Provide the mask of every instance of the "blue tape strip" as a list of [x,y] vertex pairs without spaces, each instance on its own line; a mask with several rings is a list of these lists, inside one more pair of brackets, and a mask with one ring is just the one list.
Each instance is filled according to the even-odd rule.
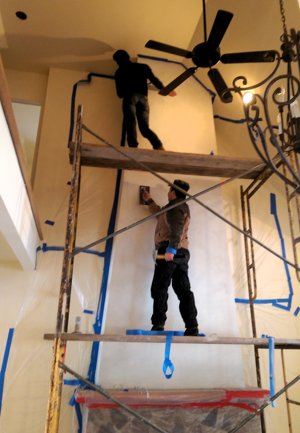
[[[174,336],[184,336],[184,332],[182,331],[153,331],[138,329],[132,329],[130,330],[126,330],[126,335],[162,335],[166,336],[165,355],[165,357],[162,369],[166,378],[169,379],[172,377],[174,370],[174,366],[172,362],[169,358],[170,350],[173,335]],[[198,336],[205,336],[205,334],[203,333],[199,333]]]
[[[256,300],[251,301],[255,304],[270,304],[275,307],[287,311],[291,311],[292,299],[294,294],[293,289],[291,278],[288,265],[285,261],[284,263],[285,271],[287,279],[289,290],[289,296],[286,298],[269,299],[261,300]],[[279,237],[281,246],[282,256],[286,260],[286,255],[285,244],[279,220],[277,213],[276,196],[274,193],[270,193],[270,212],[274,217],[275,222]],[[241,303],[248,304],[250,303],[249,299],[234,298],[236,303]]]
[[[270,195],[270,211],[271,213],[274,217],[280,241],[281,246],[282,256],[285,260],[286,259],[286,255],[285,244],[277,212],[276,200],[276,196],[273,192]],[[291,278],[288,265],[285,261],[284,266],[288,284],[289,290],[289,299],[288,306],[285,308],[289,311],[291,308],[293,294],[293,290]],[[274,306],[278,306],[279,308],[283,308],[282,306],[275,303]]]
[[49,221],[48,219],[44,221],[45,224],[53,226],[55,223],[54,221],[50,220]]
[[294,316],[297,316],[298,315],[300,311],[300,307],[298,306],[294,312]]
[[[268,337],[269,339],[269,370],[270,390],[270,397],[273,397],[275,394],[275,379],[274,360],[274,350],[275,348],[274,337]],[[272,407],[275,407],[275,403],[273,400],[271,403]]]
[[69,405],[73,407],[74,406],[75,406],[76,401],[74,392],[73,395],[71,397],[69,401]]
[[173,248],[169,247],[167,247],[166,250],[166,252],[169,252],[175,255],[177,252],[177,250]]
[[[274,305],[276,302],[276,306],[278,306],[277,303],[288,303],[290,302],[290,298],[278,298],[276,299],[256,299],[252,301],[255,304],[270,304]],[[235,298],[235,302],[238,303],[250,304],[249,303],[249,299],[239,298]]]
[[[105,252],[102,279],[98,304],[95,322],[93,326],[94,332],[96,334],[100,334],[102,329],[102,324],[105,307],[106,303],[106,299],[110,266],[112,251],[113,244],[114,238],[112,237],[106,241],[106,245]],[[114,198],[108,229],[108,234],[113,233],[115,229],[117,211],[119,198],[122,170],[118,170],[117,175]],[[95,377],[99,353],[100,343],[98,342],[93,342],[92,346],[91,357],[90,363],[88,371],[88,378],[91,382],[95,383]]]
[[171,334],[167,334],[166,338],[165,351],[165,358],[163,364],[163,371],[166,378],[166,379],[170,379],[172,376],[174,372],[174,366],[171,360],[170,359],[170,352],[172,340],[172,336]]
[[7,366],[10,351],[13,337],[14,333],[14,328],[10,328],[8,334],[6,345],[3,358],[2,365],[0,373],[0,413],[1,415],[2,406],[3,392],[4,388],[5,374]]
[[[132,329],[130,330],[126,330],[126,335],[163,335],[168,336],[166,335],[177,336],[184,336],[184,332],[182,331],[175,331],[171,330],[163,331],[154,331],[138,329]],[[199,333],[198,336],[202,336],[203,337],[207,335],[204,333]]]
[[79,386],[82,382],[80,380],[76,379],[65,379],[64,382],[65,385],[72,386]]
[[92,315],[93,313],[94,315],[94,311],[92,310],[85,309],[84,308],[83,313]]
[[[64,251],[64,247],[60,246],[50,246],[46,244],[48,243],[43,243],[42,246],[37,247],[37,252],[41,251],[45,253],[51,251]],[[94,250],[88,249],[89,250],[84,250],[83,253],[92,254],[100,257],[104,257],[105,253]],[[77,252],[75,251],[79,248],[75,248],[74,251]]]

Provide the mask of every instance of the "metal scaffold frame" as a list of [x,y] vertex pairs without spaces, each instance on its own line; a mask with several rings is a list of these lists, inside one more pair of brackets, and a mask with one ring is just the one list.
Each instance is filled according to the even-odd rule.
[[[165,343],[167,337],[158,335],[144,336],[130,336],[95,334],[76,334],[68,332],[74,259],[77,254],[93,246],[103,242],[151,218],[155,218],[161,211],[104,237],[84,247],[75,249],[79,202],[81,171],[81,157],[82,129],[92,132],[82,124],[82,107],[78,106],[75,136],[72,152],[72,176],[67,219],[67,223],[61,281],[59,296],[56,327],[56,332],[52,334],[45,334],[44,339],[53,341],[53,355],[49,396],[45,429],[45,433],[58,433],[63,381],[63,375],[66,370],[90,386],[91,383],[65,365],[65,358],[67,341],[102,341],[111,342],[115,341],[136,342]],[[246,219],[244,214],[244,230],[241,229],[211,209],[196,197],[215,188],[222,186],[242,176],[236,176],[213,187],[194,195],[187,194],[187,198],[183,201],[193,200],[218,217],[245,236],[245,243],[251,317],[253,338],[179,337],[174,336],[173,343],[194,344],[231,344],[252,345],[255,350],[255,357],[257,372],[258,386],[261,386],[258,350],[260,348],[268,348],[268,341],[264,338],[257,338],[255,326],[255,318],[253,305],[250,300],[253,296],[252,284],[249,276],[251,268],[255,273],[253,247],[253,241],[295,268],[295,265],[268,248],[252,236],[252,231],[247,226]],[[285,380],[285,386],[257,410],[228,433],[236,432],[256,415],[261,415],[266,407],[300,379],[300,374],[287,384]],[[276,349],[300,349],[300,339],[274,339],[274,345]],[[143,170],[147,170],[164,182],[171,184],[168,180],[153,171],[144,165]],[[119,152],[126,156],[125,152],[102,139],[94,133],[94,135]],[[101,388],[94,385],[94,389],[110,398],[109,394]],[[141,417],[130,409],[117,402],[123,408],[139,418]],[[149,425],[158,431],[165,433],[162,429],[145,420]],[[251,247],[251,258],[247,251],[249,239]]]
[[58,432],[63,378],[63,371],[59,366],[59,362],[64,362],[66,351],[66,341],[62,340],[60,335],[62,332],[68,332],[69,313],[70,307],[75,245],[78,214],[80,187],[81,166],[80,159],[80,144],[82,136],[82,110],[79,108],[77,118],[75,140],[75,150],[72,167],[72,175],[68,211],[64,253],[61,282],[59,296],[56,326],[56,336],[54,340],[53,351],[53,359],[52,363],[50,388],[47,412],[47,418],[45,432],[50,433]]
[[[245,232],[250,234],[250,237],[244,236],[244,242],[246,263],[249,304],[253,338],[257,338],[256,324],[254,302],[257,297],[257,280],[254,247],[252,239],[253,231],[250,200],[268,180],[271,177],[272,173],[265,170],[253,181],[252,181],[246,189],[240,188],[241,206],[242,212],[243,228]],[[300,225],[299,210],[299,196],[289,192],[289,186],[285,183],[285,189],[292,243],[295,265],[295,273],[299,282],[299,270],[298,246],[300,239],[299,235],[297,239],[295,234]],[[286,401],[289,433],[293,433],[291,412],[290,408],[290,404],[300,405],[300,403],[289,399],[288,393],[288,389],[284,390]],[[254,349],[257,378],[257,383],[260,388],[261,385],[261,373],[259,359],[259,347],[255,344]],[[284,350],[286,347],[281,349],[281,360],[283,373],[284,385],[288,384],[284,356]],[[297,222],[294,221],[291,202],[294,202],[298,218]],[[263,416],[261,417],[262,425],[262,431],[265,432],[265,424]],[[286,167],[282,167],[285,176],[287,176]],[[291,163],[294,164],[293,157],[291,153]]]

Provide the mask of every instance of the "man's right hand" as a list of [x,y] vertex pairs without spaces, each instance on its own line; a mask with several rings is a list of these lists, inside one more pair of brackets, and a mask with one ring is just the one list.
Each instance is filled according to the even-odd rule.
[[143,196],[143,200],[147,202],[151,197],[149,192],[146,190],[144,190],[143,193],[142,198]]

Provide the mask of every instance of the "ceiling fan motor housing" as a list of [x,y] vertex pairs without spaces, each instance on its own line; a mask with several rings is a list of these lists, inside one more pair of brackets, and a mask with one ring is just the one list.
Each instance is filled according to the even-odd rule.
[[209,67],[213,66],[220,61],[220,48],[215,48],[211,47],[209,43],[205,42],[204,42],[195,46],[193,50],[192,51],[192,60],[196,66],[201,67]]

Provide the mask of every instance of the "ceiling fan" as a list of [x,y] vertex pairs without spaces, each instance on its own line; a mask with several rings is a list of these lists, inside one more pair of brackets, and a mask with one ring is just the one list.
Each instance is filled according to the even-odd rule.
[[159,92],[162,95],[167,95],[191,76],[195,73],[198,67],[205,68],[209,68],[208,75],[214,87],[222,102],[227,103],[232,102],[232,95],[221,74],[214,66],[220,61],[223,63],[249,63],[272,62],[275,60],[277,52],[273,50],[248,52],[230,53],[221,55],[220,48],[220,44],[233,17],[233,13],[223,10],[218,10],[209,35],[207,39],[206,22],[206,9],[205,0],[203,0],[203,14],[204,36],[204,42],[198,44],[190,51],[153,40],[150,40],[146,43],[145,47],[191,59],[196,66],[189,68],[171,82]]

